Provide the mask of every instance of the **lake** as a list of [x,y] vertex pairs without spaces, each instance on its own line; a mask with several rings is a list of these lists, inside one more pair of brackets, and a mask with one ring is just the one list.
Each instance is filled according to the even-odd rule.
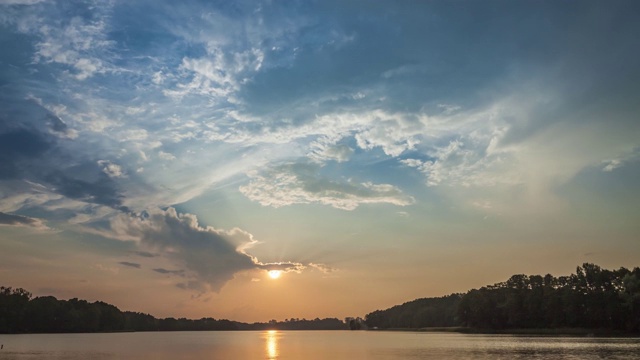
[[420,332],[350,331],[253,331],[231,332],[156,332],[89,334],[50,334],[0,335],[0,343],[5,346],[0,352],[0,359],[63,359],[67,360],[86,359],[284,359],[328,359],[332,360],[353,359],[550,359],[640,359],[640,338],[602,338],[489,335]]

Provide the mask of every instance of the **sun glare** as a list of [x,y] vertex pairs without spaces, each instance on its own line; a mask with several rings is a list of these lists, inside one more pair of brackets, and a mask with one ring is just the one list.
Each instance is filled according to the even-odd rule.
[[[279,336],[277,331],[275,330],[269,330],[266,335],[266,336],[267,343],[266,344],[267,358],[271,360],[272,359],[277,359],[279,354],[278,349],[278,340]],[[272,271],[276,271],[278,270],[274,270]]]
[[268,271],[268,274],[271,279],[277,279],[281,276],[282,272],[281,270],[272,270]]

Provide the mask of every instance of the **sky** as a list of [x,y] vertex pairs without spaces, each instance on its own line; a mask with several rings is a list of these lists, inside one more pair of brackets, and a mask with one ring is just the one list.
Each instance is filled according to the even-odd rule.
[[[211,317],[253,322],[273,319],[359,316],[421,297],[442,296],[503,281],[516,273],[566,275],[586,261],[607,268],[640,266],[640,29],[638,1],[247,1],[98,1],[0,0],[0,285],[26,288],[36,296],[97,300],[160,317]],[[283,271],[279,279],[270,279],[269,270]]]

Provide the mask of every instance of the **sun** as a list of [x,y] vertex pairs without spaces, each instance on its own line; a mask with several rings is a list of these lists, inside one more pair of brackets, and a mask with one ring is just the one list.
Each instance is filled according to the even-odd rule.
[[282,272],[281,270],[272,270],[268,271],[268,274],[271,279],[277,279],[281,276]]

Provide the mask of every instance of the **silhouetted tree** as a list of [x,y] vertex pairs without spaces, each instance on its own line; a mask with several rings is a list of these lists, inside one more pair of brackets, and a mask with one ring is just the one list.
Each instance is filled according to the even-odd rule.
[[577,268],[575,274],[560,277],[518,274],[511,277],[506,281],[471,290],[463,295],[453,295],[441,298],[419,299],[383,310],[378,310],[366,315],[367,326],[381,328],[412,328],[460,325],[475,328],[492,329],[539,328],[557,328],[574,327],[635,332],[640,332],[640,268],[634,268],[632,272],[625,268],[610,271],[588,262]]
[[477,290],[472,290],[463,296],[458,309],[459,318],[462,325],[473,327],[498,329],[511,328],[539,328],[576,327],[619,330],[636,332],[640,331],[639,323],[640,287],[640,269],[636,268],[631,272],[624,268],[612,271],[603,269],[596,265],[587,263],[576,269],[577,273],[557,278],[547,275],[543,278],[539,276],[514,275],[505,283],[500,283]]
[[456,311],[462,295],[454,294],[449,296],[438,298],[429,298],[419,299],[399,305],[393,307],[385,310],[378,310],[366,315],[365,322],[368,327],[376,327],[381,329],[390,328],[412,328],[453,326],[457,324],[456,317]]
[[27,291],[21,288],[14,289],[10,287],[1,286],[0,289],[0,332],[5,333],[25,331],[23,321],[27,305],[32,295]]

